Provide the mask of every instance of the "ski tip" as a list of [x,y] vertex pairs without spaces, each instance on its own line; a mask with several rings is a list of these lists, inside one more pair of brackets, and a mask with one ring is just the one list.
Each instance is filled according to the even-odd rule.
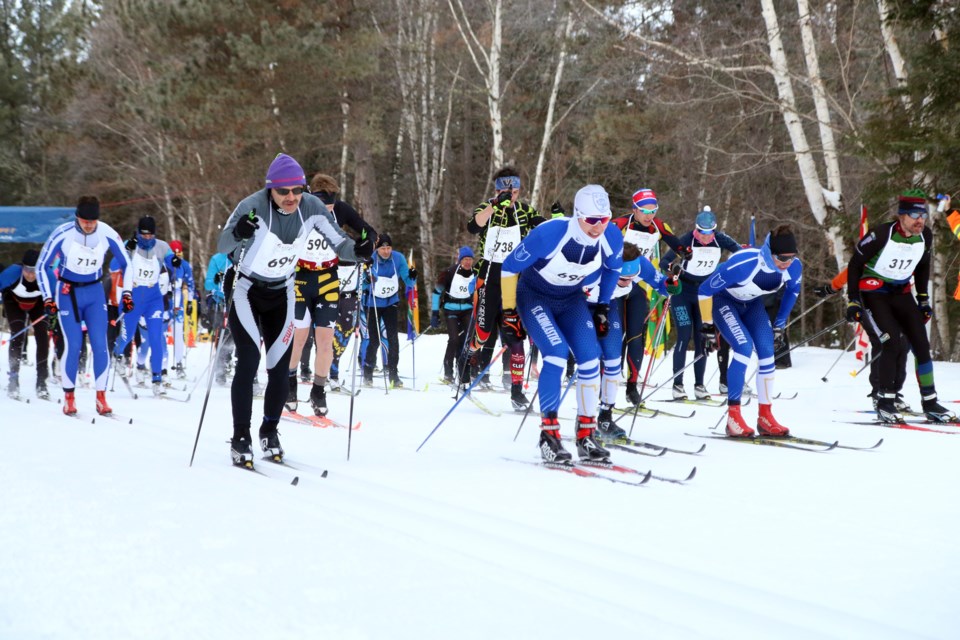
[[131,417],[128,421],[128,424],[131,425],[133,424],[133,420]]
[[884,440],[882,437],[873,447],[870,448],[874,449],[877,448],[883,444]]
[[667,448],[663,448],[654,456],[657,457],[661,457],[665,455],[668,451],[668,449]]
[[652,477],[652,470],[648,470],[644,477],[637,483],[642,485],[648,483]]
[[295,476],[292,480],[290,484],[293,486],[298,486],[299,482],[299,476]]
[[328,474],[328,470],[323,470],[323,471],[320,476],[322,478],[327,478]]
[[691,480],[696,476],[697,472],[697,467],[693,467],[690,473],[683,481],[686,482]]
[[91,419],[91,424],[95,424],[96,419],[94,418]]

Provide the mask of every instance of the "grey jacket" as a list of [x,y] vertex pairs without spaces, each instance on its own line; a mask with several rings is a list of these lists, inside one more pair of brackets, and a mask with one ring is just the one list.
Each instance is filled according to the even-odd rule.
[[[307,193],[303,194],[298,211],[291,214],[282,213],[276,206],[267,189],[262,189],[241,201],[230,215],[219,237],[217,252],[231,254],[234,261],[240,258],[239,248],[243,246],[242,260],[238,266],[240,273],[250,278],[270,283],[278,283],[293,278],[298,256],[301,252],[311,229],[315,229],[326,238],[340,259],[351,261],[359,260],[354,251],[354,241],[345,234],[337,224],[334,217],[317,197]],[[252,211],[257,215],[259,227],[249,240],[240,241],[234,235],[233,231],[240,217],[245,216]]]

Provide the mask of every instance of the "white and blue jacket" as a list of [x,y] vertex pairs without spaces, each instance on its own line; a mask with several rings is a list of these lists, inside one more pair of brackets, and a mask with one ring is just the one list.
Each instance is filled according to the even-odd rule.
[[777,317],[773,323],[773,327],[783,327],[799,295],[802,278],[802,264],[799,258],[794,259],[786,269],[781,270],[776,267],[770,251],[768,237],[760,248],[741,249],[718,267],[717,271],[700,285],[698,297],[702,300],[721,293],[736,301],[749,302],[786,286],[786,292],[781,302]]
[[101,221],[90,235],[84,234],[75,220],[59,226],[51,235],[42,248],[37,265],[37,273],[43,300],[54,297],[53,279],[49,275],[58,257],[61,257],[58,277],[60,281],[82,286],[92,284],[100,280],[106,265],[105,256],[108,250],[112,253],[124,273],[125,290],[130,291],[127,283],[132,282],[132,273],[125,249],[119,235],[113,228]]
[[598,302],[608,304],[618,280],[623,262],[623,236],[615,225],[609,225],[602,236],[595,240],[586,235],[580,228],[578,218],[556,218],[543,223],[532,230],[519,244],[503,263],[502,275],[504,279],[516,274],[521,274],[521,281],[524,287],[548,296],[561,298],[571,295],[582,295],[584,289],[599,283]]

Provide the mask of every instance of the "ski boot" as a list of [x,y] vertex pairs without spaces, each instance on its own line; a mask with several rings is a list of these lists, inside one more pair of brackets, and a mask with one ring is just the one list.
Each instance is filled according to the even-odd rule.
[[601,405],[597,419],[597,430],[600,436],[605,439],[614,440],[628,437],[627,433],[613,421],[612,412],[612,406]]
[[44,381],[38,381],[36,388],[36,394],[39,399],[49,400],[51,396],[46,384]]
[[902,415],[897,409],[895,403],[895,393],[879,392],[877,395],[877,405],[876,407],[878,419],[881,422],[890,424],[897,423],[901,423],[905,420]]
[[63,409],[63,413],[67,415],[73,415],[77,413],[77,409],[75,403],[75,390],[68,390],[64,392],[65,394]]
[[373,387],[373,369],[365,366],[363,368],[363,386]]
[[146,369],[144,365],[137,364],[135,371],[135,382],[136,386],[141,387],[145,387],[146,385],[147,374]]
[[570,464],[572,460],[571,454],[564,449],[562,445],[559,430],[559,423],[555,412],[551,412],[542,418],[540,440],[538,445],[544,462],[550,464]]
[[687,400],[688,397],[682,384],[675,384],[672,388],[672,392],[673,400]]
[[328,411],[324,386],[314,383],[311,389],[310,398],[310,404],[316,416],[326,416]]
[[300,370],[300,381],[307,383],[312,382],[313,376],[312,372],[308,366],[301,365]]
[[908,405],[900,392],[897,392],[894,404],[897,410],[902,413],[914,413],[910,406]]
[[521,382],[520,382],[510,384],[511,396],[511,400],[514,411],[525,411],[529,405],[529,399],[524,395]]
[[395,372],[389,374],[390,387],[396,389],[403,388],[404,386],[403,382]]
[[182,363],[178,363],[175,367],[175,375],[177,379],[181,380],[185,380],[187,377],[185,370]]
[[732,404],[728,406],[728,411],[726,427],[726,434],[731,437],[749,438],[753,437],[755,432],[745,422],[741,414],[741,406],[738,404]]
[[603,448],[599,442],[595,439],[594,434],[597,423],[594,418],[585,416],[577,416],[577,430],[576,443],[578,455],[581,461],[595,463],[610,464],[610,452]]
[[231,457],[234,465],[248,469],[253,469],[253,456],[251,447],[249,437],[243,438],[231,438]]
[[106,398],[106,391],[99,391],[99,389],[96,393],[96,408],[97,412],[101,415],[108,415],[112,414],[112,409],[108,404]]
[[166,394],[166,390],[163,385],[162,381],[153,381],[152,384],[152,393],[155,398],[163,398]]
[[626,398],[629,403],[635,406],[641,404],[641,397],[638,391],[637,384],[636,382],[627,382],[626,387]]
[[929,421],[939,423],[954,423],[958,422],[958,417],[947,409],[938,403],[936,395],[922,400],[922,408],[925,416]]
[[18,374],[13,372],[8,372],[9,378],[7,393],[7,396],[15,400],[20,400],[20,391]]
[[771,410],[772,404],[760,404],[757,427],[758,435],[770,437],[785,437],[789,435],[789,429],[778,422],[774,417]]
[[722,382],[719,385],[719,393],[722,394],[727,394],[728,392],[728,387],[726,383]]
[[703,384],[697,384],[694,388],[694,395],[697,400],[712,400],[712,397]]
[[296,373],[295,371],[289,373],[288,380],[288,394],[284,405],[287,410],[291,412],[297,412],[298,400],[297,396],[298,384]]
[[277,429],[277,421],[271,421],[264,419],[259,431],[260,445],[262,450],[267,458],[274,462],[282,462],[284,451],[280,445],[279,436]]

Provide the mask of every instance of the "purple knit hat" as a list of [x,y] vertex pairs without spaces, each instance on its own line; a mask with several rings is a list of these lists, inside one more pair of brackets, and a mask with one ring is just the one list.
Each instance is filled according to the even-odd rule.
[[302,186],[307,184],[304,171],[297,161],[285,154],[279,153],[271,164],[267,172],[265,183],[266,188],[282,187]]

